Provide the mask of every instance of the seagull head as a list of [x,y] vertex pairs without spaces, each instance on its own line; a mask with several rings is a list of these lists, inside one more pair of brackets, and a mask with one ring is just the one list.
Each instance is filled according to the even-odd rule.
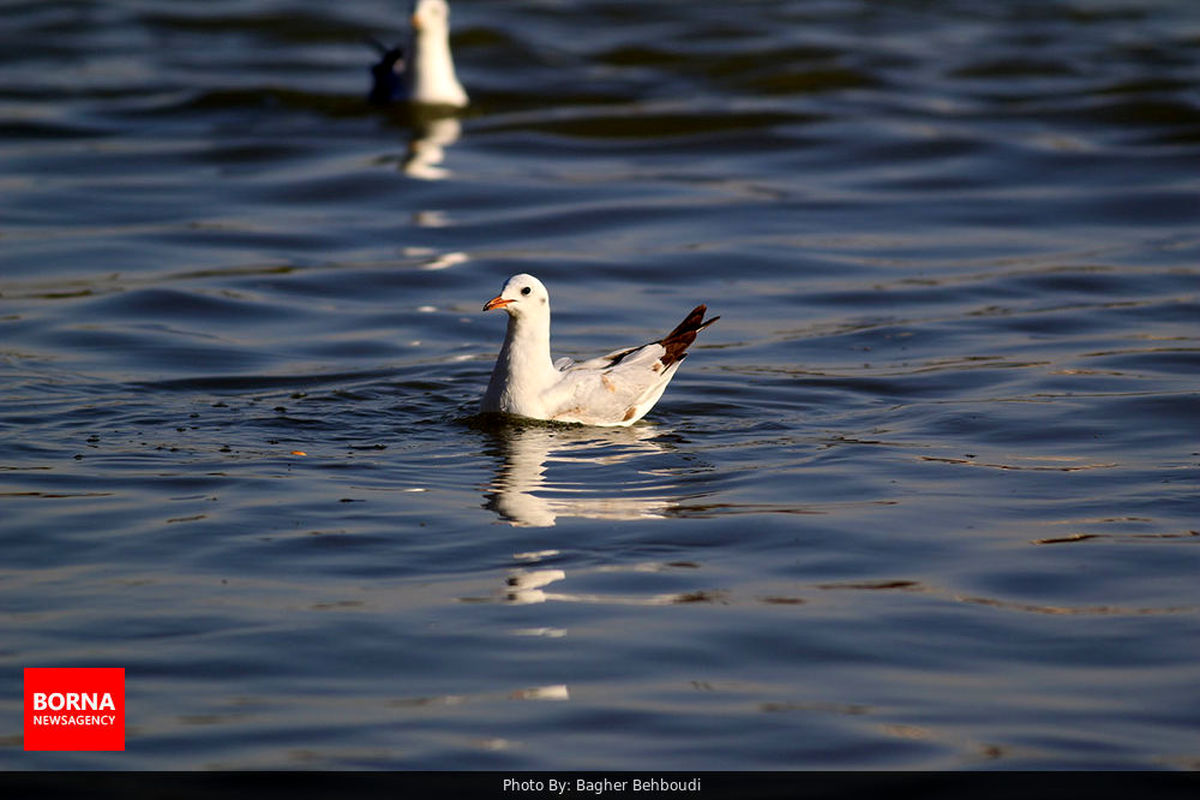
[[449,8],[446,0],[417,0],[413,3],[410,19],[410,23],[413,30],[418,33],[426,31],[448,31],[449,25]]
[[502,307],[512,318],[531,314],[548,312],[548,293],[544,285],[536,278],[531,275],[522,273],[509,278],[498,295],[487,302],[483,307],[484,312]]

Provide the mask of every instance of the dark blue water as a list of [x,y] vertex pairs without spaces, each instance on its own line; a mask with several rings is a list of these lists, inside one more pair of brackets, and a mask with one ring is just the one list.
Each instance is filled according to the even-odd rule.
[[[592,2],[453,2],[454,52],[473,105],[457,119],[368,107],[369,36],[401,38],[400,1],[0,2],[0,764],[5,768],[767,769],[1184,768],[1200,767],[1200,532],[1200,5],[1188,2]],[[719,315],[651,415],[627,431],[492,423],[473,417],[503,333],[503,318],[478,309],[513,272],[539,275],[553,296],[555,355],[586,357],[660,336],[700,301]],[[20,670],[32,666],[119,666],[127,669],[128,727],[125,753],[23,753]]]

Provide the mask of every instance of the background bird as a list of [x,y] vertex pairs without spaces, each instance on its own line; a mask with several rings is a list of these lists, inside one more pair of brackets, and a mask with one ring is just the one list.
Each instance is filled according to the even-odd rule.
[[407,45],[388,47],[373,39],[367,40],[379,51],[380,59],[372,68],[372,87],[368,96],[369,101],[376,104],[404,101],[417,104],[463,107],[468,104],[468,96],[457,78],[449,42],[449,7],[445,0],[415,0],[411,6],[409,19],[410,29]]

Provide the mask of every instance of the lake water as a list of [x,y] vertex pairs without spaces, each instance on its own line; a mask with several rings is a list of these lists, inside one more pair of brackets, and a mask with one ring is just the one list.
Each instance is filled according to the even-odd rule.
[[[373,53],[362,38],[399,39],[406,20],[402,1],[222,0],[218,2],[6,0],[0,38],[0,752],[4,769],[1198,769],[1200,748],[1200,5],[1186,0],[621,2],[453,0],[453,38],[459,73],[474,102],[460,118],[418,117],[364,103]],[[654,411],[630,430],[496,423],[473,416],[504,332],[504,315],[479,313],[509,274],[535,273],[552,293],[555,355],[585,357],[660,337],[700,301],[718,315]],[[124,666],[129,704],[125,753],[22,752],[22,667]]]

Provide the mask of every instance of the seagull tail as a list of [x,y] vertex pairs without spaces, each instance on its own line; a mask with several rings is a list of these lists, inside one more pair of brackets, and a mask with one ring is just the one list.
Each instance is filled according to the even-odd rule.
[[706,305],[702,304],[694,308],[676,328],[658,342],[667,350],[662,359],[663,365],[667,366],[686,357],[686,351],[694,341],[698,332],[706,328],[721,317],[717,316],[705,320]]

